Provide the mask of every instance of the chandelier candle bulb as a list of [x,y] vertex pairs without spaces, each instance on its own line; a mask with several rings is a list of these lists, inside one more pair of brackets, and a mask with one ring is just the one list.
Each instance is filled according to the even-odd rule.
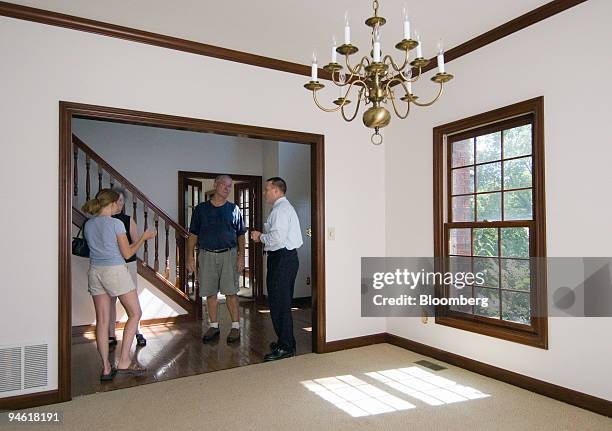
[[311,69],[311,81],[315,82],[318,80],[317,73],[318,73],[318,69],[316,55],[317,54],[313,53]]
[[418,44],[416,48],[416,57],[418,58],[422,58],[423,56],[422,51],[422,47],[420,37],[416,31],[415,30],[416,38]]
[[404,39],[409,40],[410,38],[410,21],[409,21],[407,12],[406,7],[404,7],[403,12],[403,27]]
[[440,41],[438,45],[439,51],[439,52],[437,56],[437,60],[439,73],[445,73],[444,55],[444,51],[442,41]]
[[345,15],[345,19],[344,38],[344,43],[347,45],[351,44],[350,43],[350,28],[349,24],[348,11],[346,11]]
[[374,33],[373,56],[373,61],[376,62],[380,62],[381,52],[380,35],[380,31],[378,25],[375,28]]
[[332,37],[333,44],[331,52],[331,63],[337,63],[337,50],[336,52],[337,45],[335,36]]

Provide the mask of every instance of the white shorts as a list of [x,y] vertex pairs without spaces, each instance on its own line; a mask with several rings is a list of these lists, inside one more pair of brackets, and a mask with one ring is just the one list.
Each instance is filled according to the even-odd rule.
[[90,266],[88,274],[88,291],[93,296],[107,294],[112,297],[120,296],[136,289],[136,287],[130,274],[127,263],[122,265],[104,266]]

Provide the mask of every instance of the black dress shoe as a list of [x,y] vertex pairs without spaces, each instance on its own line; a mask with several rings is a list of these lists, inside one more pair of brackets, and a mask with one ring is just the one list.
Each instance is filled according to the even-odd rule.
[[284,348],[280,347],[277,346],[277,348],[264,356],[264,361],[268,362],[269,361],[273,361],[282,359],[294,356],[295,354],[295,350],[285,350]]
[[269,345],[270,351],[272,352],[278,348],[278,343],[276,342],[271,342]]
[[219,337],[220,332],[220,328],[209,327],[209,328],[201,340],[205,343],[212,341],[218,337]]

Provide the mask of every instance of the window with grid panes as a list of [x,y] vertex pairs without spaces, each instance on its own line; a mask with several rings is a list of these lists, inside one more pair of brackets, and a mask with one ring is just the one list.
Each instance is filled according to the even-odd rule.
[[446,200],[443,228],[445,269],[451,272],[483,273],[484,283],[456,290],[449,286],[442,287],[445,296],[463,296],[475,298],[488,298],[488,306],[450,306],[441,311],[441,323],[456,323],[465,329],[540,346],[545,342],[545,326],[541,320],[545,297],[541,294],[545,287],[541,277],[536,276],[535,259],[542,250],[543,221],[537,218],[543,214],[543,208],[536,208],[544,199],[536,199],[543,180],[537,167],[542,166],[541,153],[535,146],[535,112],[530,112],[480,127],[476,124],[467,131],[446,134],[446,149],[438,154],[445,154]]

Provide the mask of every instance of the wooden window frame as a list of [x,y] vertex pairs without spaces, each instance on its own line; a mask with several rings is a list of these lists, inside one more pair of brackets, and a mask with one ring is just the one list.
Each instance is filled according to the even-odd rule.
[[[450,177],[450,156],[447,145],[448,137],[453,135],[454,141],[499,130],[501,125],[505,128],[514,122],[521,123],[528,116],[532,125],[532,159],[533,165],[532,184],[533,220],[528,223],[531,230],[530,241],[530,257],[546,258],[545,188],[544,133],[544,110],[543,97],[539,97],[436,127],[433,131],[434,252],[438,270],[444,271],[442,264],[448,242],[446,217],[450,214],[451,204]],[[532,322],[531,326],[524,325],[456,312],[444,306],[436,306],[435,323],[544,349],[548,349],[548,324],[546,270],[541,259],[532,259],[532,285],[531,294]],[[486,221],[478,222],[475,215],[474,222],[465,222],[465,227],[497,227],[499,223]],[[439,298],[444,296],[444,286],[436,286],[436,294]],[[462,223],[454,222],[453,228],[460,228]],[[527,223],[520,221],[521,227]]]

